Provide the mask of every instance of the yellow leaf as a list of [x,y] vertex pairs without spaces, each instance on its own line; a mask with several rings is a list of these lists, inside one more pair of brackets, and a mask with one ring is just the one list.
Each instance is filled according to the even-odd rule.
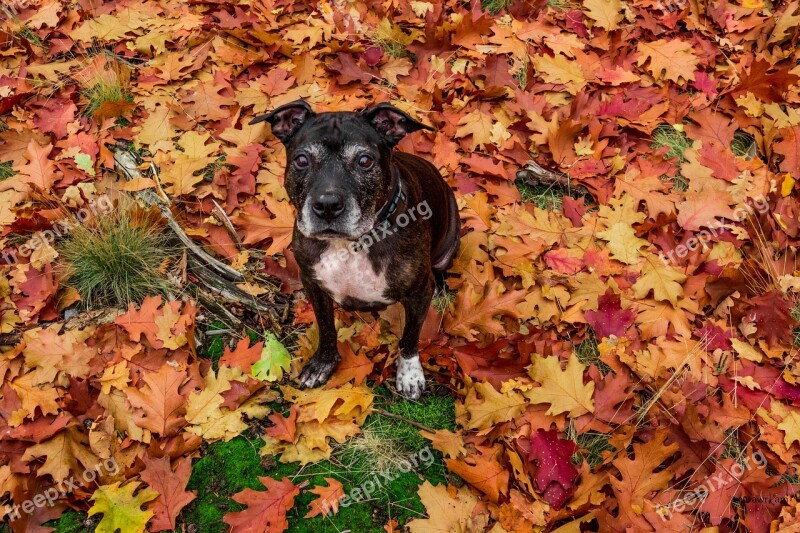
[[461,433],[453,433],[443,428],[432,433],[425,431],[420,431],[421,435],[430,441],[435,449],[441,452],[447,457],[456,458],[460,455],[466,455],[467,451],[464,446],[464,442]]
[[694,81],[698,59],[693,52],[694,46],[690,43],[675,39],[661,39],[653,42],[640,41],[637,46],[638,51],[642,54],[637,63],[640,67],[649,60],[648,69],[656,80],[670,80],[680,85],[680,80],[687,81]]
[[[464,401],[464,408],[469,414],[469,423],[465,426],[469,429],[485,429],[500,423],[512,420],[520,414],[526,406],[526,402],[523,396],[518,392],[500,393],[489,382],[479,382],[472,385]],[[481,400],[477,399],[480,394]]]
[[609,249],[613,258],[624,263],[631,265],[638,263],[640,256],[640,248],[651,245],[647,240],[636,237],[634,229],[628,224],[621,222],[617,222],[608,229],[604,231],[598,231],[597,236],[607,241]]
[[586,80],[578,64],[561,55],[557,55],[553,57],[547,56],[534,56],[533,61],[535,69],[545,82],[549,83],[565,85],[566,89],[570,94],[575,95],[583,89],[586,84]]
[[623,18],[621,11],[623,7],[621,0],[584,0],[583,4],[589,17],[596,21],[596,25],[606,30],[611,31],[619,28],[619,24]]
[[487,144],[492,143],[493,130],[493,118],[477,109],[462,117],[459,123],[459,127],[455,134],[456,139],[472,135],[472,144],[471,149],[473,150],[477,147],[482,149]]
[[445,485],[439,485],[433,486],[429,481],[425,481],[418,490],[418,495],[427,512],[429,518],[412,520],[405,525],[411,533],[448,532],[461,532],[484,531],[490,517],[484,512],[473,516],[473,512],[478,502],[477,498],[466,488],[457,489],[455,496],[451,496]]
[[583,383],[584,366],[580,362],[575,354],[571,354],[565,369],[561,370],[560,359],[556,356],[546,358],[536,353],[532,358],[532,364],[529,370],[530,377],[542,385],[523,393],[532,403],[549,403],[550,407],[546,414],[551,416],[567,412],[570,419],[586,413],[594,412],[594,382]]
[[155,499],[159,496],[158,492],[148,487],[144,488],[134,495],[134,491],[139,487],[139,482],[131,482],[122,487],[118,482],[111,485],[103,485],[97,488],[90,499],[95,502],[88,512],[89,517],[102,512],[103,517],[95,529],[96,533],[114,533],[118,530],[127,533],[143,533],[149,520],[153,515],[153,511],[140,509],[144,504]]
[[785,176],[781,186],[781,196],[786,197],[790,195],[795,185],[796,181],[791,175],[788,172]]
[[677,300],[683,296],[683,290],[681,283],[687,279],[687,276],[674,268],[663,263],[659,258],[651,254],[646,258],[640,278],[632,287],[634,294],[637,299],[644,299],[652,289],[655,300],[663,301],[669,301],[673,307],[677,307]]
[[792,410],[787,412],[781,423],[776,427],[785,433],[784,442],[786,448],[790,448],[793,442],[797,441],[800,442],[800,413],[794,410]]

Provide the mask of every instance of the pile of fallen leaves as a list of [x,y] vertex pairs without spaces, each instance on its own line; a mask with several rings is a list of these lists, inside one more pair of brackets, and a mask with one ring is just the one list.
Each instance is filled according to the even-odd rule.
[[[251,248],[266,250],[264,273],[278,278],[286,294],[300,289],[289,244],[294,215],[282,187],[283,151],[264,123],[248,126],[250,117],[302,97],[321,110],[351,110],[388,99],[438,130],[411,135],[399,147],[434,162],[456,192],[465,235],[448,283],[452,300],[440,316],[431,310],[420,351],[429,375],[456,393],[459,431],[426,434],[466,486],[421,485],[419,492],[431,518],[411,521],[411,531],[538,531],[544,526],[607,531],[792,530],[800,527],[800,505],[794,496],[800,440],[800,373],[793,336],[800,285],[797,269],[800,169],[799,2],[619,0],[480,2],[246,0],[242,2],[126,0],[106,2],[43,0],[5,12],[0,39],[0,162],[0,223],[4,256],[0,332],[23,335],[0,355],[0,498],[24,509],[10,524],[15,531],[48,531],[40,525],[71,507],[102,515],[99,531],[173,530],[180,510],[195,496],[184,488],[203,441],[233,438],[259,419],[268,418],[263,453],[303,463],[330,457],[331,445],[355,435],[372,407],[370,384],[391,378],[402,311],[392,307],[375,319],[338,312],[343,363],[325,390],[309,392],[271,385],[284,371],[262,360],[269,350],[245,340],[226,352],[216,367],[195,353],[195,304],[150,297],[103,323],[78,326],[64,322],[62,311],[78,298],[59,278],[59,254],[35,235],[100,195],[162,188],[190,236],[236,268],[248,263]],[[295,497],[303,489],[331,497],[341,486],[307,488],[263,477],[265,491],[246,490],[233,498],[247,507],[224,518],[234,531],[282,531]],[[557,207],[522,201],[515,174],[531,159],[589,191],[582,197],[556,183]],[[115,173],[110,146],[125,140],[160,169],[159,178],[127,183]],[[315,343],[313,327],[302,338],[289,376],[295,376]],[[214,200],[231,216],[241,244],[211,214]],[[298,292],[296,323],[312,324],[314,314]],[[291,405],[289,418],[271,412],[266,404],[280,397]],[[54,505],[23,506],[56,486]],[[652,141],[657,130],[679,141],[681,150]]]

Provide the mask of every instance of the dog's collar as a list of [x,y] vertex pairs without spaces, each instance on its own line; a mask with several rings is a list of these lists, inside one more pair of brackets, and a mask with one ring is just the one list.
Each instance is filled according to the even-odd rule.
[[405,194],[403,191],[402,182],[398,175],[398,178],[395,183],[391,198],[382,207],[376,214],[376,222],[375,227],[379,226],[388,220],[397,209],[400,203],[406,200]]

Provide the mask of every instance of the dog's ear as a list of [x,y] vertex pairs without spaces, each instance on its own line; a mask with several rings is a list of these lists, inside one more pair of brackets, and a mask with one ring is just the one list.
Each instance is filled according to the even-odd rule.
[[267,114],[258,116],[252,119],[249,123],[250,125],[265,121],[270,122],[272,133],[285,145],[300,128],[307,119],[315,114],[307,102],[301,99],[281,106]]
[[395,146],[404,136],[415,131],[422,129],[433,131],[435,130],[431,127],[417,121],[406,113],[388,103],[380,103],[376,105],[363,110],[361,113],[381,135],[391,147]]

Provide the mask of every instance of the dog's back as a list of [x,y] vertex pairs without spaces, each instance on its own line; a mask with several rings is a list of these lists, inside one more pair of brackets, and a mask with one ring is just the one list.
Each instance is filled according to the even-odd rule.
[[460,237],[460,223],[455,196],[438,171],[431,163],[417,156],[402,152],[396,151],[393,155],[397,164],[404,174],[406,179],[414,181],[419,176],[431,177],[435,175],[436,179],[429,179],[422,183],[414,183],[420,190],[418,196],[426,198],[440,209],[434,209],[430,223],[432,228],[431,251],[431,262],[433,273],[442,274],[450,267],[459,247]]

